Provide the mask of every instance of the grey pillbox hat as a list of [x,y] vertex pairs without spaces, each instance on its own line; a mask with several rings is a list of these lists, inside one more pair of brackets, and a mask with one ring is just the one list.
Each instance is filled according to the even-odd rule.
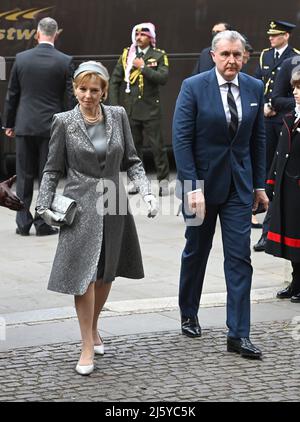
[[74,73],[73,78],[74,80],[80,73],[87,72],[91,72],[98,73],[101,77],[107,81],[109,80],[109,74],[106,68],[100,62],[92,61],[88,61],[80,64]]

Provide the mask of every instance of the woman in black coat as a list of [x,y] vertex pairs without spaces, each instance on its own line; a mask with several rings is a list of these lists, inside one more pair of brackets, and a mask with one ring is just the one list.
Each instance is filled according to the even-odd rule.
[[296,107],[294,111],[284,117],[284,123],[280,135],[277,149],[269,175],[267,182],[267,193],[273,204],[271,218],[270,227],[267,240],[266,252],[275,256],[284,258],[290,260],[293,268],[292,277],[292,281],[288,287],[278,292],[277,297],[281,299],[291,298],[291,302],[300,303],[300,72],[296,71],[292,77],[291,82],[296,103]]

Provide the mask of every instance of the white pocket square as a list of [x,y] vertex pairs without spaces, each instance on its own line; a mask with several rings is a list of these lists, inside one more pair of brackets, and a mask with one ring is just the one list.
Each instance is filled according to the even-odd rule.
[[258,106],[258,103],[250,103],[250,105],[251,107]]
[[297,128],[296,131],[299,132],[300,132],[300,128]]

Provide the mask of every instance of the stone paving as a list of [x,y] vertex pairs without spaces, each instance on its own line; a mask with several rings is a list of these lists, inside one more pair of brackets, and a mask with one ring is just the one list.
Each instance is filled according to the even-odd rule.
[[0,353],[0,402],[13,401],[17,402],[30,401],[61,401],[140,402],[161,402],[238,401],[256,402],[265,401],[300,401],[300,336],[299,321],[295,321],[282,321],[254,324],[252,328],[252,341],[262,349],[264,357],[261,361],[245,359],[236,354],[226,352],[226,333],[224,329],[214,328],[204,329],[202,339],[192,339],[182,336],[178,330],[163,332],[105,338],[106,350],[105,357],[96,357],[96,368],[92,375],[85,377],[76,374],[74,370],[80,351],[77,343],[56,344],[12,350],[13,351]]

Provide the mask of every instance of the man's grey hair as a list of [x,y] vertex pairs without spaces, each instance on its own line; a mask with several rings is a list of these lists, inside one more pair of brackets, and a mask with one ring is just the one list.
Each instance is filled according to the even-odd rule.
[[39,31],[44,35],[50,37],[54,37],[56,34],[58,30],[58,25],[56,21],[52,18],[48,17],[44,17],[46,18],[41,19],[38,24],[38,31]]
[[240,41],[242,44],[243,49],[245,49],[246,41],[244,37],[238,32],[233,30],[225,30],[216,34],[212,41],[211,51],[215,51],[217,47],[217,44],[222,40],[226,40],[232,42]]

